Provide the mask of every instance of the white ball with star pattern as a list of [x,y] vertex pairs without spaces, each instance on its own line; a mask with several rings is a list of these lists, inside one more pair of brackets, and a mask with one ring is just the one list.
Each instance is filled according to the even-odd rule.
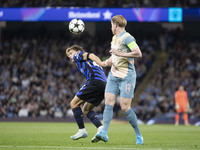
[[85,28],[85,26],[84,22],[80,19],[74,19],[72,20],[71,20],[69,24],[69,28],[70,32],[72,32],[74,34],[79,34],[83,32]]

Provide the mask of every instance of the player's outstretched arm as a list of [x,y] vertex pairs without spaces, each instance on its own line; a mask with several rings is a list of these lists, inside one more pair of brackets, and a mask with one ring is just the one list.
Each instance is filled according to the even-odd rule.
[[99,65],[102,66],[102,62],[103,63],[100,59],[99,57],[92,53],[88,55],[90,56],[88,58],[95,62]]
[[100,57],[98,57],[92,53],[92,54],[89,55],[89,59],[91,59],[91,60],[96,62],[98,64],[103,67],[107,67],[112,65],[112,58],[111,57],[108,59],[104,61],[102,61],[98,58]]
[[107,60],[102,62],[99,57],[92,53],[87,53],[86,51],[83,55],[84,60],[87,60],[88,58],[93,61],[97,63],[99,65],[103,67],[109,66],[108,65]]
[[128,53],[124,52],[120,52],[120,51],[116,49],[112,49],[111,48],[110,53],[118,56],[127,57],[133,58],[138,57],[142,57],[142,54],[140,49],[137,45],[136,47],[132,48],[131,52]]

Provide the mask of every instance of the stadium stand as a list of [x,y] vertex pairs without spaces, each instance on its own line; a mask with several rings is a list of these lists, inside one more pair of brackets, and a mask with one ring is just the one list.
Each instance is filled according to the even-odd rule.
[[[82,37],[87,36],[87,43],[78,39],[71,39],[61,40],[60,36],[52,37],[47,36],[41,37],[35,35],[29,36],[5,36],[0,51],[0,118],[26,117],[39,118],[43,117],[48,118],[67,118],[71,115],[70,111],[69,102],[77,91],[85,81],[84,77],[79,73],[74,65],[67,61],[64,55],[66,46],[79,43],[103,59],[102,51],[109,51],[109,43],[104,42],[100,39],[101,42],[92,43],[92,38],[86,32]],[[174,93],[179,84],[183,84],[188,92],[190,105],[192,109],[189,115],[190,121],[195,119],[200,118],[200,113],[199,109],[200,103],[200,79],[199,74],[200,66],[199,62],[200,56],[197,51],[200,47],[198,40],[191,40],[183,35],[181,29],[165,31],[165,42],[164,47],[159,40],[148,37],[139,38],[138,43],[143,53],[143,59],[136,59],[136,68],[138,76],[138,86],[150,69],[154,62],[156,55],[156,50],[163,48],[163,51],[168,54],[166,59],[161,62],[154,75],[147,85],[145,90],[141,94],[137,102],[134,101],[134,108],[140,120],[146,122],[152,119],[156,119],[161,122],[165,119],[173,120],[175,114],[174,103]],[[115,106],[115,117],[118,117],[119,106]],[[101,115],[104,104],[103,104],[97,110]],[[109,69],[105,69],[107,75]],[[105,43],[103,46],[99,43]],[[169,40],[171,39],[179,39],[177,40]],[[110,55],[106,53],[107,57]],[[156,37],[160,38],[161,36]]]
[[[0,90],[0,118],[13,117],[40,117],[63,118],[68,117],[70,114],[69,103],[75,94],[83,84],[85,81],[84,76],[77,71],[76,67],[65,58],[65,48],[70,45],[78,43],[91,52],[97,54],[100,58],[104,59],[102,51],[107,51],[107,57],[109,57],[109,42],[104,42],[110,39],[104,39],[105,41],[100,43],[95,43],[92,37],[91,37],[86,33],[83,34],[81,39],[76,38],[76,40],[72,38],[62,40],[59,35],[55,37],[43,36],[37,36],[38,32],[36,35],[9,36],[7,33],[4,38],[0,52]],[[155,42],[147,39],[141,39],[138,41],[143,41],[141,48],[143,52],[143,58],[145,59],[136,60],[138,79],[138,85],[151,66],[155,57]],[[102,111],[103,103],[98,110],[100,114]],[[104,70],[108,75],[109,68]],[[83,40],[86,35],[87,42]],[[96,38],[96,41],[102,41],[100,39]]]
[[[160,64],[160,67],[156,71],[154,77],[150,81],[143,93],[140,96],[137,107],[134,108],[139,115],[139,119],[148,121],[148,120],[157,118],[158,121],[162,121],[167,119],[171,119],[173,123],[175,114],[174,101],[174,94],[177,89],[179,85],[183,85],[188,93],[189,102],[192,110],[190,113],[190,119],[191,123],[194,119],[200,118],[200,113],[199,109],[200,101],[200,85],[199,87],[200,79],[199,73],[200,69],[200,63],[199,65],[200,55],[198,54],[198,50],[200,47],[199,40],[192,40],[184,36],[183,31],[179,29],[173,31],[169,34],[166,33],[165,40],[167,41],[166,46],[167,44],[166,50],[170,56]],[[175,39],[171,42],[169,39],[171,38]]]
[[[104,59],[109,56],[109,45],[110,37],[96,37],[95,39],[85,32],[81,38],[67,36],[64,41],[59,35],[54,36],[45,34],[42,29],[33,35],[20,34],[3,36],[0,46],[0,118],[15,118],[22,117],[39,118],[43,117],[48,118],[67,118],[71,115],[69,103],[77,91],[85,81],[84,77],[79,73],[74,65],[68,62],[65,56],[65,48],[73,44],[79,44],[89,51],[97,54],[100,58]],[[183,84],[188,94],[189,102],[192,110],[189,114],[190,122],[196,119],[200,120],[200,62],[199,64],[200,57],[199,53],[200,45],[198,40],[186,37],[181,29],[162,32],[157,37],[149,37],[144,34],[136,37],[138,45],[143,53],[143,58],[135,61],[137,76],[137,87],[141,83],[150,70],[156,57],[157,50],[161,50],[167,54],[165,60],[160,60],[160,65],[155,72],[152,79],[148,83],[145,89],[140,95],[138,100],[134,104],[134,109],[139,119],[145,122],[155,119],[161,122],[166,119],[173,121],[175,115],[174,102],[174,93],[179,84]],[[200,7],[200,1],[196,0],[167,0],[163,1],[153,0],[71,0],[62,1],[58,0],[45,0],[39,1],[31,0],[27,1],[15,0],[0,0],[0,7],[125,7],[181,7],[185,8],[192,7]],[[119,105],[115,107],[115,117],[118,117]],[[102,114],[104,103],[96,110]],[[105,69],[106,75],[110,69]]]

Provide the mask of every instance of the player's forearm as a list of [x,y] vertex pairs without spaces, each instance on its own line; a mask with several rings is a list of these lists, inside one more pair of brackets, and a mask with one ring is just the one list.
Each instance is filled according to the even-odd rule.
[[121,56],[124,57],[131,57],[129,58],[138,57],[142,57],[142,53],[137,51],[131,51],[133,52],[125,53],[121,53]]
[[90,59],[100,65],[102,62],[99,57],[98,57],[92,53],[89,55],[89,59]]
[[99,57],[98,57],[92,53],[89,55],[89,59],[90,59],[95,62],[99,65],[103,67],[106,67],[105,61],[103,62],[101,61]]
[[139,47],[137,47],[139,46],[135,47],[131,50],[132,51],[128,53],[126,52],[121,52],[117,49],[111,49],[110,52],[112,54],[117,55],[115,56],[128,57],[132,58],[137,57],[142,57],[142,54]]
[[99,57],[98,58],[95,54],[91,53],[90,55],[89,53],[89,59],[95,62],[99,65],[103,67],[107,67],[112,65],[112,58],[111,57],[105,61],[102,62]]
[[129,57],[142,57],[142,54],[140,48],[137,46],[133,48],[130,53],[127,53]]

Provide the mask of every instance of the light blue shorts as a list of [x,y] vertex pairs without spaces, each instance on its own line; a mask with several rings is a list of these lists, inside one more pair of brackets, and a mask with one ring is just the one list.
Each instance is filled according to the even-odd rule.
[[120,97],[127,98],[133,98],[134,96],[134,91],[136,83],[136,75],[135,71],[130,74],[130,72],[126,77],[122,79],[123,78],[114,77],[110,71],[107,81],[105,92],[107,93],[111,93],[115,95],[118,95],[120,92]]

